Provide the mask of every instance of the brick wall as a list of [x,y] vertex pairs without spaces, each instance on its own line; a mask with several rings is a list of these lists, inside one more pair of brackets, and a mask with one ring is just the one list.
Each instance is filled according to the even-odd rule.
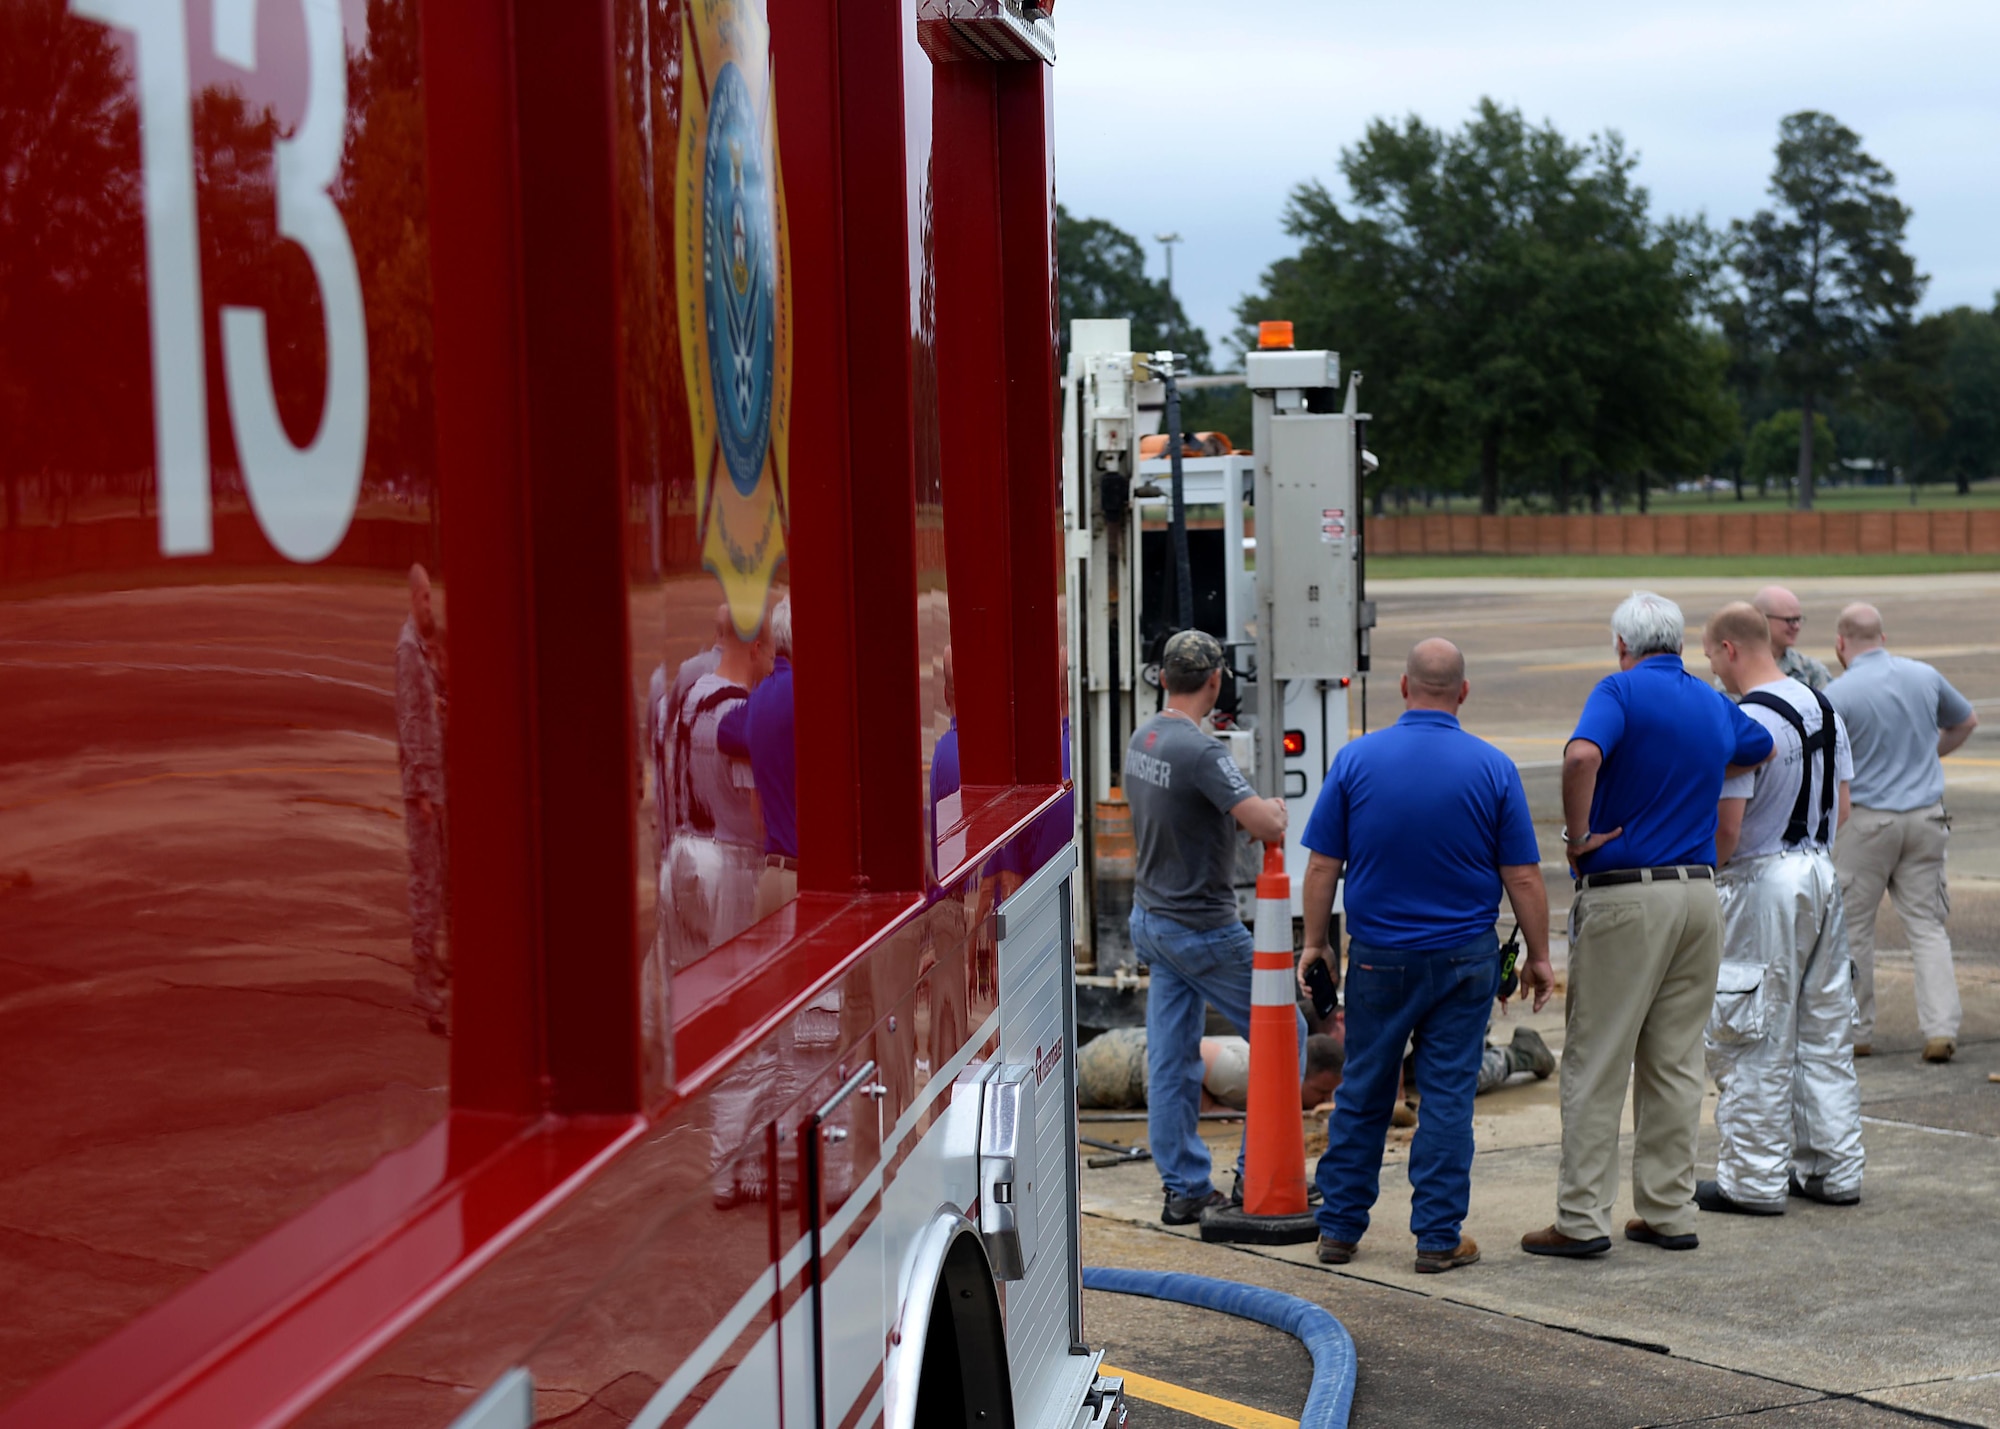
[[1939,509],[1818,512],[1686,513],[1639,515],[1559,515],[1537,516],[1423,515],[1370,518],[1366,526],[1369,552],[1379,555],[1448,554],[1747,555],[2000,554],[2000,510]]

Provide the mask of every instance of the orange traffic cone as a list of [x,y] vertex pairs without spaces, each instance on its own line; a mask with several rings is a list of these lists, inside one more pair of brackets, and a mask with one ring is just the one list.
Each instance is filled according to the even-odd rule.
[[1245,1160],[1242,1206],[1212,1208],[1202,1216],[1201,1233],[1203,1240],[1290,1245],[1316,1239],[1318,1231],[1307,1202],[1297,1037],[1296,991],[1289,886],[1281,845],[1267,845],[1265,866],[1257,882]]

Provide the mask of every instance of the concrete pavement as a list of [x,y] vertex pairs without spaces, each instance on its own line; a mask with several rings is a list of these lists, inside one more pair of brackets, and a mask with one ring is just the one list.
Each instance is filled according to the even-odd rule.
[[[1700,1250],[1675,1255],[1616,1239],[1608,1256],[1574,1264],[1520,1253],[1518,1236],[1551,1220],[1560,1134],[1553,1083],[1518,1083],[1479,1100],[1472,1205],[1466,1229],[1483,1247],[1482,1263],[1444,1276],[1417,1276],[1408,1228],[1407,1132],[1393,1132],[1375,1222],[1354,1262],[1338,1269],[1317,1266],[1311,1246],[1254,1251],[1202,1245],[1192,1231],[1160,1227],[1158,1178],[1148,1165],[1085,1172],[1084,1195],[1089,1263],[1162,1266],[1275,1285],[1329,1306],[1356,1337],[1363,1369],[1356,1424],[1468,1424],[1500,1420],[1460,1417],[1469,1392],[1528,1342],[1559,1345],[1569,1365],[1551,1387],[1569,1408],[1545,1418],[1507,1413],[1507,1424],[1660,1424],[1834,1398],[1973,1424],[2000,1425],[2000,1089],[1986,1080],[2000,1065],[2000,988],[1985,982],[1967,988],[1970,1034],[1956,1063],[1932,1068],[1907,1052],[1862,1063],[1869,1168],[1862,1204],[1841,1210],[1798,1201],[1780,1220],[1702,1216]],[[1122,1305],[1108,1322],[1114,1362],[1147,1374],[1147,1360],[1120,1340],[1144,1342]],[[1712,1370],[1758,1382],[1758,1394],[1721,1403]],[[1575,1389],[1624,1385],[1597,1410],[1571,1403]],[[1225,1340],[1216,1340],[1214,1383],[1235,1387]],[[1703,1115],[1702,1171],[1713,1174],[1712,1097]],[[1234,1130],[1212,1134],[1218,1164],[1234,1155]],[[1560,1048],[1556,1004],[1533,1021]],[[1525,1377],[1536,1382],[1556,1373],[1540,1350]],[[1648,1385],[1643,1413],[1628,1378],[1641,1369]],[[1288,1266],[1295,1280],[1267,1281],[1272,1262]],[[1869,1416],[1804,1421],[1868,1424]],[[1166,1367],[1199,1362],[1175,1352]],[[1627,1189],[1616,1216],[1631,1215]]]

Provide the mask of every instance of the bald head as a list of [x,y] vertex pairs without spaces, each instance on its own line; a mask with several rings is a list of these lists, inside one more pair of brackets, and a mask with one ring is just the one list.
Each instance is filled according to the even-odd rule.
[[1796,595],[1788,589],[1777,585],[1767,585],[1756,593],[1750,604],[1768,619],[1773,654],[1780,657],[1798,641],[1803,627],[1802,605]]
[[1865,603],[1855,603],[1845,607],[1838,618],[1837,633],[1852,642],[1879,644],[1884,638],[1884,627],[1879,609]]
[[1465,699],[1468,689],[1465,677],[1465,661],[1461,652],[1451,641],[1430,637],[1413,648],[1408,658],[1402,684],[1402,692],[1408,707],[1439,709],[1454,713]]
[[1882,647],[1884,640],[1884,628],[1879,610],[1871,605],[1857,602],[1842,609],[1836,624],[1835,641],[1836,654],[1843,668],[1849,667],[1856,656]]
[[1703,647],[1713,672],[1731,694],[1738,695],[1781,678],[1772,649],[1771,624],[1754,604],[1736,601],[1721,608],[1709,620],[1704,630]]
[[1768,637],[1768,619],[1754,604],[1735,602],[1722,607],[1711,617],[1705,631],[1705,638],[1711,642],[1726,640],[1739,645],[1748,646],[1763,643]]
[[1883,619],[1878,609],[1872,605],[1857,602],[1845,607],[1838,618],[1836,630],[1850,645],[1877,645],[1883,642],[1885,635]]

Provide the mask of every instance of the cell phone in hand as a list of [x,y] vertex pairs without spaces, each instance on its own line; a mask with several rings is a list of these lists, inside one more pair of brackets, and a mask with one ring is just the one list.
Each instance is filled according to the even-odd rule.
[[1319,959],[1308,965],[1304,979],[1317,1017],[1323,1021],[1332,1015],[1337,1005],[1336,987],[1327,959]]

